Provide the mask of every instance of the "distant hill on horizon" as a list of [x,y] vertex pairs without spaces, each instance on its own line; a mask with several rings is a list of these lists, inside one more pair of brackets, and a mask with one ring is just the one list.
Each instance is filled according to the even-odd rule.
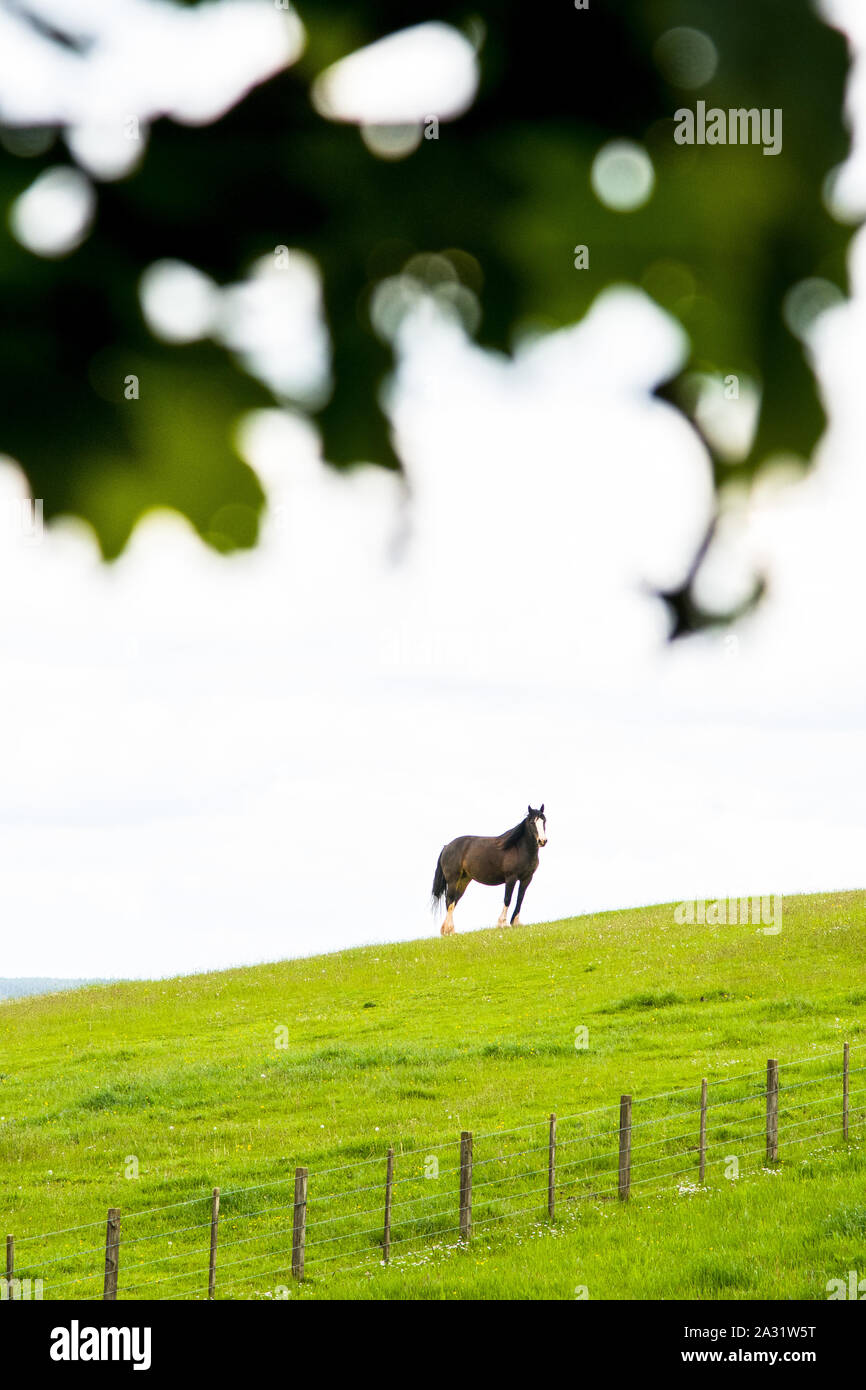
[[22,977],[16,978],[0,978],[0,1001],[30,995],[65,991],[99,983],[111,983],[109,979],[95,978]]

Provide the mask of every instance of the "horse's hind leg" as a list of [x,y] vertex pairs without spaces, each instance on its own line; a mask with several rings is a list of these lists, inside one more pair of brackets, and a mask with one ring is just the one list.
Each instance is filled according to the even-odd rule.
[[516,878],[506,881],[505,890],[504,903],[497,923],[497,927],[504,927],[507,922],[507,916],[514,888],[517,882]]
[[468,886],[470,879],[461,879],[455,884],[448,883],[446,891],[446,916],[439,931],[443,935],[454,934],[455,930],[453,918],[454,909]]

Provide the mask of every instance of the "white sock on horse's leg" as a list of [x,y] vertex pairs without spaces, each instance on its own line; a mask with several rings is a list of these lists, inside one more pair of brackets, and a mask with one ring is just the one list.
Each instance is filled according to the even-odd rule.
[[496,924],[498,928],[506,926],[507,920],[508,906],[504,904],[502,910]]
[[440,931],[442,935],[453,934],[455,930],[453,920],[454,904],[447,908],[446,916],[442,924]]
[[512,925],[520,925],[520,919],[519,915],[516,915],[512,921]]

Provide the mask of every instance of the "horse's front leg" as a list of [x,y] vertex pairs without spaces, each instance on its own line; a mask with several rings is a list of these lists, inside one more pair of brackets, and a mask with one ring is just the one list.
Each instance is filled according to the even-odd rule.
[[507,922],[508,909],[510,905],[513,892],[517,879],[506,880],[504,902],[500,915],[496,925],[501,928],[505,926]]
[[511,920],[511,925],[520,925],[520,912],[526,891],[532,878],[532,873],[525,879],[521,880],[515,907],[514,915]]

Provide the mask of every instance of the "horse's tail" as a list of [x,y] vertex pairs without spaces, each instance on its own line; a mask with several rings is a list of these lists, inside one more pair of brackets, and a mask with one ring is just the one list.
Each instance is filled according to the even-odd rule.
[[432,888],[431,910],[436,911],[440,908],[445,899],[447,888],[447,881],[442,866],[442,855],[441,852],[437,862]]

